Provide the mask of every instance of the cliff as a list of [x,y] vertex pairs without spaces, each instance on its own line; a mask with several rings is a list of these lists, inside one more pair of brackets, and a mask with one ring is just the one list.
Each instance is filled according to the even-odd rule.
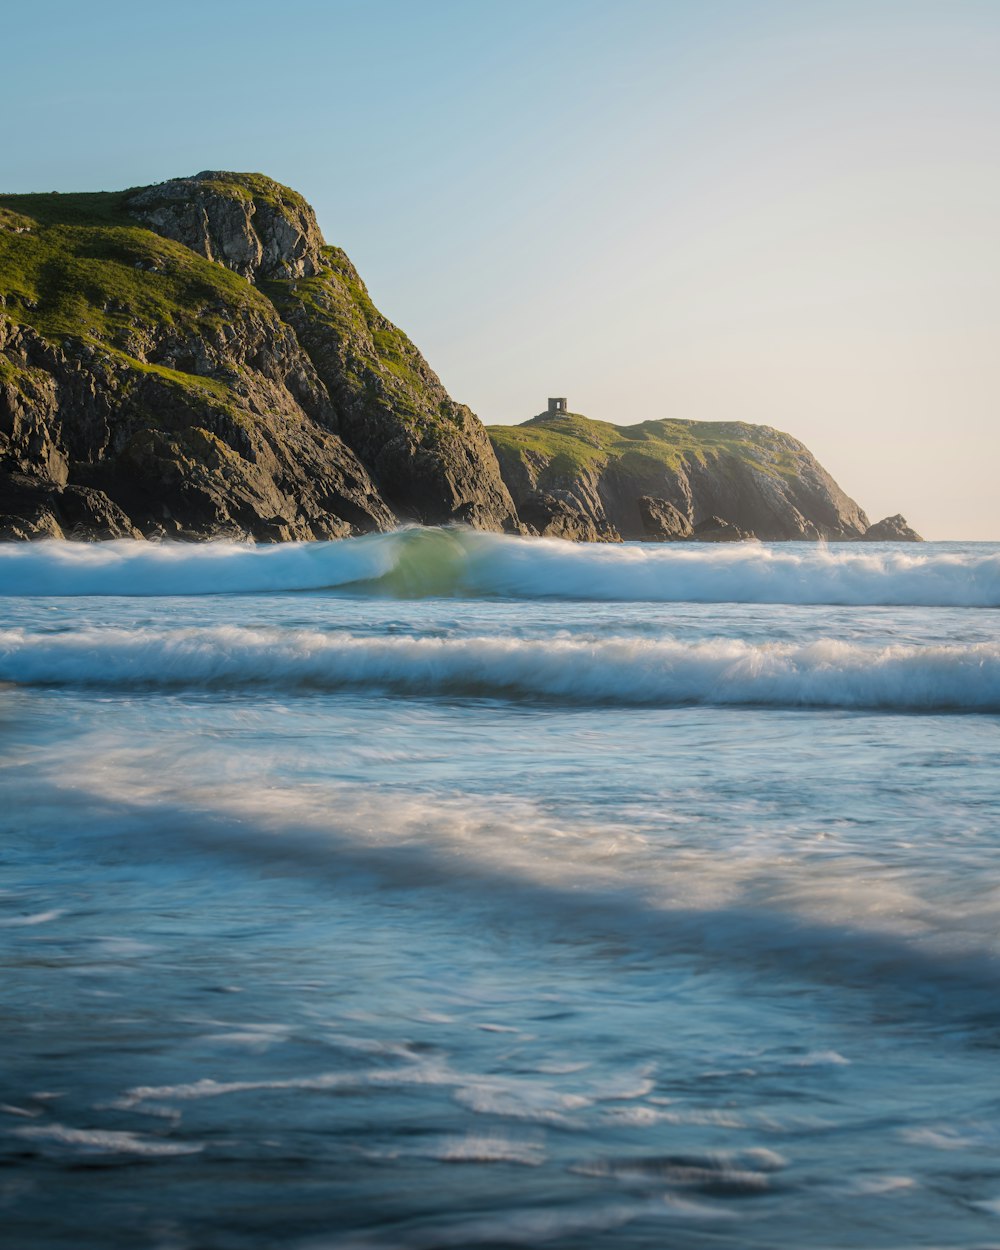
[[470,409],[453,401],[414,344],[376,309],[348,256],[324,241],[312,209],[299,194],[259,174],[207,172],[147,187],[112,193],[0,196],[0,537],[232,537],[276,540],[340,537],[412,521],[593,540],[701,538],[917,538],[897,516],[868,532],[867,519],[799,442],[766,427],[659,420],[624,428],[570,414],[536,417],[522,426],[485,429]]
[[260,539],[324,538],[395,526],[400,519],[433,524],[460,520],[488,530],[519,527],[485,430],[468,408],[453,402],[410,339],[377,311],[353,265],[339,248],[326,245],[309,204],[293,191],[259,175],[208,172],[146,188],[110,194],[0,196],[0,536],[248,536]]
[[[489,430],[505,480],[521,517],[538,533],[594,541],[695,539],[721,541],[755,536],[767,540],[819,539],[858,540],[869,534],[869,519],[798,440],[767,426],[654,419],[624,428],[571,413],[541,414],[518,426],[493,426]],[[871,538],[904,536],[898,526],[894,534],[873,533]]]

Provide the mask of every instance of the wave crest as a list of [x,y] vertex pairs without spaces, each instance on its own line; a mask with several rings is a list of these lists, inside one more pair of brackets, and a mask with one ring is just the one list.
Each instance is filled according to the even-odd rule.
[[801,646],[786,644],[754,645],[738,640],[717,639],[699,643],[623,638],[589,640],[577,638],[533,639],[373,637],[303,631],[272,631],[227,626],[195,629],[90,629],[54,635],[0,631],[0,680],[28,685],[314,689],[388,692],[407,695],[484,697],[630,706],[665,706],[691,704],[884,709],[900,711],[954,710],[1000,712],[1000,644],[875,648],[828,639]]
[[351,588],[351,593],[399,597],[488,597],[638,602],[730,602],[861,606],[1000,607],[1000,554],[846,546],[741,544],[716,548],[687,544],[606,546],[520,538],[459,529],[411,529],[338,541],[257,546],[226,542],[195,544],[133,542],[0,544],[0,595],[114,595],[139,596],[253,593]]

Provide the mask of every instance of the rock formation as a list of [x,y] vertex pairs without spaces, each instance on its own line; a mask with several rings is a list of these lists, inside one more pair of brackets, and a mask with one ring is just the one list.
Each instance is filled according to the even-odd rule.
[[900,514],[896,514],[880,521],[870,526],[861,537],[861,541],[874,542],[897,541],[914,542],[923,541],[922,537],[908,525],[905,518]]
[[[770,427],[736,423],[655,420],[623,427],[569,413],[544,413],[518,426],[495,426],[489,428],[504,478],[522,518],[541,534],[558,534],[574,527],[600,539],[720,541],[756,537],[767,540],[816,539],[848,540],[861,538],[869,528],[868,519],[799,441]],[[545,519],[543,501],[555,497],[562,502],[558,518]]]
[[641,495],[638,500],[639,515],[645,538],[658,541],[673,541],[689,539],[694,530],[689,516],[667,500]]
[[799,442],[765,426],[654,420],[624,428],[567,413],[565,402],[522,426],[485,429],[470,409],[453,401],[414,344],[375,308],[357,271],[340,248],[326,245],[310,206],[295,192],[261,175],[212,171],[113,194],[0,196],[0,538],[232,537],[271,540],[328,538],[393,527],[401,521],[448,523],[590,541],[762,538],[915,539],[899,516],[873,526]]
[[693,527],[691,537],[693,541],[708,542],[728,542],[753,541],[757,535],[742,529],[734,523],[713,515],[703,520]]
[[312,210],[298,194],[262,176],[211,172],[124,193],[0,197],[0,479],[0,537],[132,535],[198,537],[226,534],[267,540],[325,538],[395,526],[402,519],[432,524],[460,520],[492,530],[519,526],[485,430],[470,411],[452,401],[413,343],[375,309],[345,253],[324,243]]

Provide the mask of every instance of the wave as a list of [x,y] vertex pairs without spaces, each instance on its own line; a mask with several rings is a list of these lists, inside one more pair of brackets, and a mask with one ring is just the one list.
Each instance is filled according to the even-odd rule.
[[350,589],[352,593],[400,597],[489,597],[637,602],[730,602],[861,606],[1000,607],[1000,553],[984,552],[756,544],[710,547],[683,544],[606,546],[520,538],[462,529],[411,529],[338,541],[257,546],[224,541],[199,544],[157,543],[124,540],[91,544],[64,542],[0,544],[0,594],[160,596]]
[[[224,777],[194,751],[177,760],[106,737],[86,741],[48,769],[52,784],[39,794],[37,769],[25,769],[24,811],[43,803],[48,817],[64,803],[69,827],[86,838],[121,840],[129,855],[150,855],[158,866],[172,855],[221,857],[277,879],[303,877],[314,885],[367,895],[374,880],[392,891],[417,892],[427,907],[502,913],[505,925],[529,924],[532,933],[551,927],[562,943],[570,932],[604,940],[610,933],[649,955],[684,952],[868,987],[884,1000],[934,990],[928,1005],[937,1022],[955,1012],[994,1019],[1000,968],[996,897],[970,887],[967,865],[941,862],[933,853],[898,863],[878,845],[869,854],[816,858],[799,854],[795,839],[762,854],[758,845],[733,846],[698,834],[680,847],[606,819],[562,818],[547,804],[502,793],[468,796],[344,782],[277,785],[259,757],[226,761]],[[836,1050],[784,1056],[782,1065],[846,1066]],[[631,1080],[614,1097],[642,1097],[641,1080]]]
[[1000,712],[1000,644],[872,647],[825,639],[808,645],[777,644],[757,645],[725,638],[690,644],[675,640],[558,638],[548,640],[477,637],[377,637],[225,626],[181,629],[90,629],[54,634],[35,634],[20,630],[0,631],[0,680],[23,685],[106,686],[132,688],[259,688],[369,691],[409,695],[553,701],[584,705],[665,706],[690,704]]

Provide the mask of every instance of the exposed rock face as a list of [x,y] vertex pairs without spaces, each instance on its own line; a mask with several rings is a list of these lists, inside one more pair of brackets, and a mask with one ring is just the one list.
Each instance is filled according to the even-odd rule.
[[400,518],[434,524],[458,520],[486,530],[519,529],[517,516],[485,428],[468,408],[452,400],[431,368],[407,336],[378,312],[352,263],[339,248],[323,248],[324,274],[313,281],[265,284],[269,295],[304,347],[337,410],[339,433],[365,463],[378,487]]
[[691,538],[695,541],[706,542],[713,542],[752,541],[757,537],[751,532],[745,531],[736,525],[717,516],[710,516],[693,527]]
[[127,210],[139,221],[160,235],[175,240],[208,259],[219,262],[254,282],[259,278],[282,279],[316,275],[321,269],[320,253],[324,242],[311,207],[298,194],[260,176],[207,171],[190,178],[176,179],[140,190],[126,199]]
[[860,538],[868,528],[868,519],[800,442],[774,428],[737,423],[650,421],[625,428],[570,414],[542,414],[519,426],[494,426],[489,429],[505,480],[519,510],[538,493],[558,496],[578,513],[578,526],[590,525],[602,540],[678,540],[690,537],[700,524],[714,517],[713,529],[729,526],[737,530],[718,537],[755,536],[767,540]]
[[[48,499],[46,508],[66,536],[101,537],[113,530],[150,536],[202,537],[220,534],[273,540],[341,537],[354,532],[391,527],[396,520],[358,459],[331,430],[336,419],[328,399],[288,331],[249,315],[192,345],[207,376],[232,370],[239,380],[227,391],[176,380],[169,370],[138,370],[126,359],[71,339],[57,346],[30,329],[0,320],[0,348],[17,381],[0,383],[0,469],[34,481]],[[68,502],[77,488],[90,488],[104,500],[96,512],[74,507]],[[147,354],[147,360],[166,353],[173,362],[176,343],[164,339]],[[37,515],[33,504],[25,519]],[[251,356],[257,368],[245,366]]]
[[894,541],[917,542],[923,541],[922,537],[908,525],[904,517],[900,514],[896,514],[880,521],[870,526],[861,537],[861,541],[877,542]]
[[693,530],[689,517],[668,501],[647,496],[640,496],[638,500],[639,515],[646,537],[655,541],[676,541],[690,538]]
[[327,538],[395,526],[400,519],[437,523],[457,520],[489,530],[519,526],[487,434],[472,412],[451,400],[414,345],[374,308],[354,268],[340,250],[325,246],[310,207],[294,192],[258,175],[206,173],[134,191],[101,195],[0,197],[0,477],[22,482],[0,499],[0,531],[13,537],[141,535],[188,537],[227,535],[268,540]]
[[80,537],[105,539],[142,537],[125,513],[100,490],[77,486],[60,487],[46,484],[38,479],[13,474],[0,479],[0,539],[18,539],[48,537]]
[[539,536],[589,542],[601,541],[606,536],[599,532],[591,519],[580,510],[571,499],[562,498],[543,492],[533,492],[523,499],[518,510],[522,523]]

